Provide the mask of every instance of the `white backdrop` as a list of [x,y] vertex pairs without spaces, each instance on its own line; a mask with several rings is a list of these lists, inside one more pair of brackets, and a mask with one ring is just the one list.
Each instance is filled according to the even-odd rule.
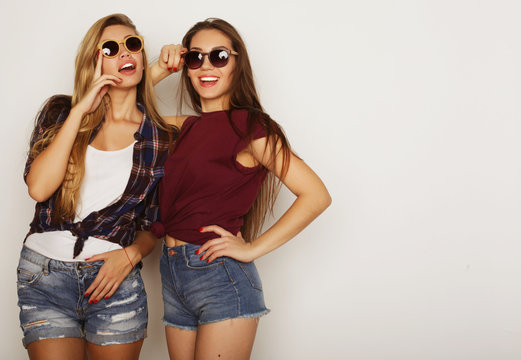
[[[0,217],[2,233],[0,345],[3,359],[27,359],[21,344],[16,293],[16,267],[21,244],[33,214],[34,202],[28,197],[22,173],[35,114],[45,99],[56,93],[72,93],[75,52],[84,34],[95,20],[110,13],[123,12],[132,18],[146,39],[148,54],[158,54],[161,44],[177,42],[192,24],[207,17],[222,17],[236,26],[246,40],[264,107],[284,127],[297,153],[320,174],[333,196],[333,205],[311,226],[285,246],[257,261],[271,314],[261,320],[252,359],[505,360],[521,359],[521,226],[520,98],[521,94],[520,3],[514,0],[362,1],[231,1],[100,1],[76,2],[71,0],[2,2],[0,12],[2,41],[0,98],[3,124],[1,188],[3,195]],[[150,307],[149,336],[143,346],[142,359],[166,359],[167,355],[161,322],[162,311],[157,251],[145,261],[144,275]],[[173,114],[174,77],[157,87],[163,112]],[[279,215],[294,198],[283,190],[276,206]]]

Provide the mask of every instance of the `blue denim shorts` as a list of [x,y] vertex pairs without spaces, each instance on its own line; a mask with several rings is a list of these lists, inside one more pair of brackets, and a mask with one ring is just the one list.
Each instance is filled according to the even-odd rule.
[[23,343],[25,347],[35,341],[52,338],[83,338],[92,344],[107,345],[131,343],[145,338],[148,319],[147,298],[139,268],[135,268],[121,284],[113,296],[108,299],[103,299],[97,303],[89,304],[89,300],[83,295],[95,278],[103,262],[63,262],[48,258],[24,246],[22,250],[17,272],[18,304],[20,308],[20,323],[24,334]]
[[265,306],[261,281],[254,263],[244,263],[228,257],[221,257],[208,264],[200,259],[201,255],[196,255],[195,251],[200,247],[197,245],[187,244],[182,246],[172,247],[163,246],[163,252],[160,263],[164,309],[164,316],[163,321],[165,325],[188,330],[196,330],[198,326],[234,318],[257,318],[270,312]]

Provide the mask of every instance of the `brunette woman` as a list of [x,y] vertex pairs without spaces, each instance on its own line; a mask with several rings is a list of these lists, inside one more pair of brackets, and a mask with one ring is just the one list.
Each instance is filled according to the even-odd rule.
[[80,46],[76,59],[76,70],[73,96],[52,96],[38,116],[24,176],[31,197],[37,201],[35,215],[23,247],[18,268],[18,292],[23,340],[31,359],[84,359],[87,351],[89,359],[138,359],[147,326],[147,299],[140,273],[140,262],[153,248],[156,239],[144,230],[157,218],[158,208],[154,203],[153,192],[163,172],[162,166],[172,139],[172,131],[157,113],[149,68],[142,38],[129,18],[119,13],[99,19],[88,31]]
[[[198,115],[190,117],[172,117],[168,120],[182,129],[174,150],[165,163],[165,175],[160,184],[161,222],[152,224],[151,229],[157,237],[166,236],[161,263],[161,269],[167,342],[171,359],[248,359],[251,353],[259,317],[267,313],[260,280],[253,261],[282,245],[296,235],[330,205],[331,198],[320,178],[299,158],[293,154],[281,128],[262,108],[255,87],[248,55],[243,41],[232,25],[220,19],[208,19],[193,26],[184,37],[182,44],[185,49],[182,82]],[[285,184],[296,196],[294,203],[274,225],[259,235],[267,210],[271,209],[277,192],[277,179]],[[168,46],[163,49],[162,56],[168,57]],[[158,77],[165,77],[170,72],[164,71]]]

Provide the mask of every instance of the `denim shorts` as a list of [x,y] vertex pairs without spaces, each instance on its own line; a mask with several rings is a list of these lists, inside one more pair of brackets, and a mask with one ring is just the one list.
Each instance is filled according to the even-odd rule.
[[201,246],[189,244],[173,247],[163,246],[163,252],[160,263],[164,309],[164,316],[163,321],[165,325],[188,330],[196,330],[198,326],[234,318],[257,318],[270,312],[265,306],[261,282],[254,263],[244,263],[228,257],[221,257],[208,264],[200,259],[201,255],[196,255],[195,251]]
[[25,347],[35,341],[52,338],[83,338],[96,345],[110,345],[137,342],[145,337],[148,319],[147,298],[139,268],[134,268],[112,297],[102,300],[95,304],[89,304],[89,299],[83,295],[95,278],[103,262],[63,262],[48,258],[24,246],[22,250],[17,272],[18,304],[20,308],[20,323],[24,334],[23,343]]

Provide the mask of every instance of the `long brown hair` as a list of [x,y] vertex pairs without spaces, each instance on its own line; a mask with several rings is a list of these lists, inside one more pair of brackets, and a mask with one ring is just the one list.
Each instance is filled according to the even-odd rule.
[[[281,127],[264,111],[259,99],[253,78],[253,74],[245,44],[238,32],[232,25],[222,19],[210,18],[204,21],[196,23],[185,35],[182,41],[183,47],[190,49],[192,37],[201,30],[213,29],[220,31],[231,40],[233,50],[237,52],[236,60],[229,91],[230,97],[230,110],[237,109],[244,109],[248,111],[246,134],[237,133],[250,144],[253,137],[253,132],[257,123],[265,130],[269,145],[265,149],[271,149],[269,155],[270,163],[268,167],[275,166],[277,154],[282,153],[282,166],[281,179],[285,178],[289,165],[291,151],[288,141]],[[244,238],[248,241],[252,241],[259,233],[262,228],[268,211],[272,213],[275,200],[280,188],[280,182],[270,170],[252,207],[244,218],[244,223],[241,229]],[[187,89],[192,108],[198,113],[202,111],[200,98],[190,80],[187,67],[185,66],[182,73],[181,86]],[[231,125],[236,130],[229,116]]]
[[[102,104],[93,112],[84,117],[72,148],[64,180],[57,192],[55,203],[55,210],[52,217],[54,222],[60,222],[74,217],[80,188],[85,172],[85,165],[84,165],[86,150],[96,129],[101,123],[105,115],[106,110],[110,103],[110,98],[108,93],[104,96]],[[86,94],[94,77],[95,71],[97,47],[103,32],[107,27],[114,25],[123,25],[129,27],[139,35],[135,26],[129,17],[122,14],[113,14],[100,19],[90,27],[80,45],[75,62],[75,72],[74,89],[71,101],[71,106],[77,104]],[[160,116],[157,109],[153,87],[145,49],[142,50],[144,73],[141,81],[137,86],[137,101],[145,107],[148,117],[160,128],[170,133],[169,127]],[[61,127],[62,122],[51,127],[43,134],[42,138],[33,145],[30,151],[30,156],[35,157],[51,142]],[[47,112],[46,116],[52,116],[53,113],[57,113],[56,108],[63,109],[64,97],[55,97],[50,99],[46,106],[41,110]]]

